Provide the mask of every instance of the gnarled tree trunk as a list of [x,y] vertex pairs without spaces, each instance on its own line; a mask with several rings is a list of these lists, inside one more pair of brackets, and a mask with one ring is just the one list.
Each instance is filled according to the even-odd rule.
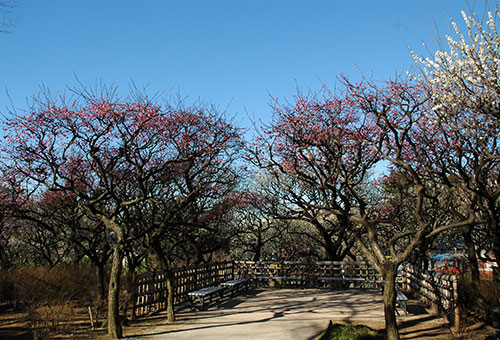
[[399,340],[400,338],[398,329],[397,325],[396,314],[396,290],[395,283],[397,272],[397,265],[391,262],[387,261],[384,265],[384,272],[383,276],[384,280],[384,291],[383,295],[384,299],[384,312],[386,329],[387,339],[390,340]]
[[119,310],[120,279],[122,268],[122,262],[124,257],[124,253],[121,244],[117,243],[114,248],[112,265],[111,270],[109,286],[108,299],[108,335],[112,338],[117,339],[122,338],[122,328],[120,323]]
[[95,263],[96,274],[97,278],[98,288],[98,292],[100,299],[104,300],[106,295],[105,288],[105,265],[102,263]]
[[174,306],[175,298],[174,300],[175,295],[174,274],[162,248],[161,244],[159,240],[155,239],[151,243],[152,248],[159,260],[161,269],[165,272],[166,277],[167,293],[167,322],[175,322],[175,313]]

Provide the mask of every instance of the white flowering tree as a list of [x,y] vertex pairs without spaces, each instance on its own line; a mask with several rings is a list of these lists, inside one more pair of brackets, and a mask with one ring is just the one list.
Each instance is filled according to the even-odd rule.
[[462,31],[455,21],[451,20],[454,32],[446,37],[446,48],[435,53],[434,57],[424,58],[414,54],[416,62],[421,66],[421,73],[427,82],[434,102],[429,117],[446,137],[450,150],[446,161],[435,165],[438,172],[447,177],[460,180],[467,195],[477,201],[477,213],[481,215],[492,235],[493,251],[497,261],[500,261],[500,149],[499,145],[500,119],[500,38],[497,27],[500,17],[498,5],[495,10],[487,13],[483,21],[477,15],[462,13],[465,25]]

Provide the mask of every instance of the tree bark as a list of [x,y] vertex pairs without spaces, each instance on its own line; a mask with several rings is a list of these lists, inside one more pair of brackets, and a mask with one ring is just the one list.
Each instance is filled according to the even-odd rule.
[[312,222],[315,227],[320,234],[323,240],[323,246],[325,250],[327,257],[328,261],[341,261],[343,260],[339,254],[342,252],[339,245],[334,243],[331,235],[328,231],[322,224],[315,220]]
[[203,262],[204,262],[204,260],[202,252],[198,244],[195,239],[191,236],[189,236],[189,240],[188,242],[190,246],[194,253],[193,257],[190,262],[191,262],[192,265],[197,265]]
[[137,278],[137,274],[136,270],[137,266],[135,264],[133,265],[129,265],[129,271],[128,276],[129,274],[130,285],[129,289],[131,289],[130,297],[131,309],[132,313],[131,314],[131,320],[135,320],[136,318],[135,313],[136,315],[136,311],[137,289],[136,284]]
[[396,317],[396,311],[395,307],[396,303],[396,292],[395,281],[397,273],[397,265],[391,262],[384,264],[384,311],[386,329],[387,339],[390,340],[400,340]]
[[255,248],[254,247],[255,253],[253,259],[253,261],[257,261],[256,262],[261,260],[262,243],[262,236],[260,231],[259,231],[256,236],[257,238]]
[[156,254],[160,263],[160,268],[164,271],[166,276],[167,294],[167,322],[175,322],[175,311],[174,309],[175,295],[174,274],[162,248],[160,241],[158,239],[154,239],[151,243],[152,249]]
[[167,316],[167,321],[170,322],[174,322],[176,318],[175,315],[174,305],[175,299],[175,291],[174,276],[173,271],[172,271],[169,266],[169,269],[165,270],[167,282]]
[[255,253],[253,258],[254,259],[252,260],[257,262],[261,260],[261,246],[259,245],[257,245],[255,249]]
[[466,248],[467,257],[468,259],[471,271],[471,278],[474,291],[474,295],[477,296],[480,280],[480,276],[478,263],[474,244],[472,238],[472,226],[467,226],[462,229],[462,234]]
[[96,269],[96,274],[98,286],[98,290],[99,298],[102,300],[104,300],[106,296],[105,287],[105,265],[102,263],[95,263]]
[[494,279],[495,282],[500,285],[500,227],[500,222],[498,218],[500,215],[500,211],[499,211],[493,207],[489,209],[490,215],[488,219],[488,225],[491,230],[493,238],[493,253],[495,257],[495,260],[497,264],[496,270],[493,271]]
[[122,262],[124,257],[124,253],[121,245],[118,242],[114,247],[112,264],[110,277],[108,297],[108,334],[111,338],[116,339],[122,338],[122,328],[120,323],[119,310],[120,277],[121,277],[122,266]]

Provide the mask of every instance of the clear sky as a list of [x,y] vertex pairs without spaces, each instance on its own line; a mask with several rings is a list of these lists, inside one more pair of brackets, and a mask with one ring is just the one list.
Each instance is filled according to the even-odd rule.
[[[83,84],[93,86],[97,81],[118,86],[121,93],[127,93],[132,80],[141,87],[148,84],[150,92],[165,90],[216,104],[231,115],[245,128],[250,125],[245,112],[265,122],[270,121],[269,96],[292,98],[297,88],[318,90],[324,82],[334,87],[336,75],[342,73],[355,80],[360,78],[361,72],[376,79],[386,79],[413,66],[408,45],[422,53],[422,40],[432,44],[436,34],[433,30],[434,22],[442,34],[450,32],[449,17],[461,21],[460,11],[468,6],[464,0],[186,0],[19,0],[11,15],[19,17],[12,33],[0,33],[0,112],[6,114],[10,95],[16,108],[26,108],[25,98],[37,93],[42,82],[54,93],[62,91],[68,86],[76,87],[75,73]],[[476,0],[475,9],[481,13],[485,0]]]

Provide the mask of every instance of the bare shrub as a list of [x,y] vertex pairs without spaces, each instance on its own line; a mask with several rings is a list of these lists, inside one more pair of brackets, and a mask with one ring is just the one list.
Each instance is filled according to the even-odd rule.
[[86,266],[73,265],[53,268],[39,267],[30,267],[4,271],[0,283],[2,287],[8,288],[4,293],[2,288],[2,299],[6,301],[12,301],[16,307],[26,312],[33,335],[35,339],[45,339],[49,333],[63,334],[72,332],[74,327],[75,309],[84,306],[84,301],[92,298],[97,286],[94,272]]
[[[470,273],[467,273],[459,277],[459,303],[466,315],[472,322],[483,321],[491,325],[494,309],[500,307],[500,288],[494,280],[483,279],[480,281],[478,289],[474,289]],[[477,290],[478,294],[474,294]]]

